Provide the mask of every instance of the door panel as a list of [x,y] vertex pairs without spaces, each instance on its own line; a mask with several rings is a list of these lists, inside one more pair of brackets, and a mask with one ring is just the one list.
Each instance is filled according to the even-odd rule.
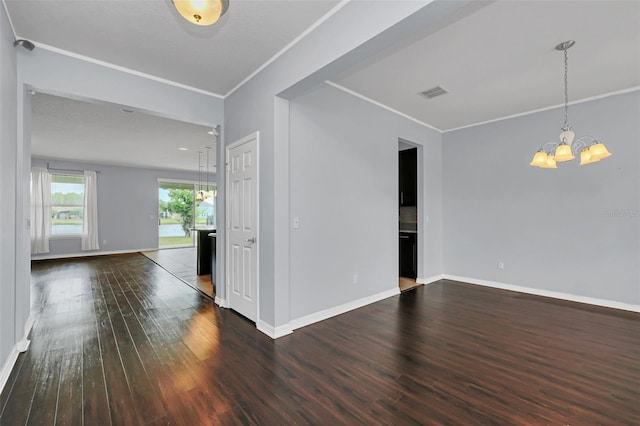
[[229,259],[230,263],[229,286],[229,301],[230,307],[253,321],[257,321],[257,304],[258,284],[257,279],[258,257],[257,231],[258,205],[257,198],[258,194],[257,178],[258,174],[257,165],[257,133],[236,143],[227,148],[227,160],[229,164],[227,180],[229,198],[227,204],[230,208],[230,218],[228,226],[229,238]]

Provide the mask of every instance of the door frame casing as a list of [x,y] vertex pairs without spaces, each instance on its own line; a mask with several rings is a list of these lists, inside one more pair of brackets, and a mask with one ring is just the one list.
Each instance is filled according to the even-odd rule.
[[231,243],[230,232],[230,223],[231,217],[230,212],[231,200],[230,181],[229,177],[230,171],[230,158],[229,151],[254,139],[256,143],[255,161],[256,173],[255,193],[256,199],[256,232],[257,240],[255,244],[256,250],[256,261],[257,263],[255,279],[256,302],[256,328],[260,320],[260,248],[261,244],[260,227],[260,156],[260,132],[256,131],[233,142],[225,147],[225,234],[225,267],[226,271],[225,276],[225,284],[226,302],[224,307],[232,309],[230,287],[230,258]]

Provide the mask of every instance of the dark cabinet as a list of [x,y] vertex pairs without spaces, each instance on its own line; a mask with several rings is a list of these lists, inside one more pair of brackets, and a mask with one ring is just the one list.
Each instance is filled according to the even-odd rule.
[[195,230],[197,237],[197,275],[206,275],[211,274],[212,268],[212,247],[209,234],[216,231],[209,229],[197,229]]
[[211,283],[215,292],[216,288],[215,281],[216,279],[216,257],[217,248],[216,250],[217,238],[217,232],[213,232],[208,234],[210,239],[211,261]]
[[417,206],[417,148],[413,148],[407,150],[399,151],[399,206]]
[[416,233],[400,232],[399,237],[399,275],[402,277],[413,278],[417,278],[417,250]]

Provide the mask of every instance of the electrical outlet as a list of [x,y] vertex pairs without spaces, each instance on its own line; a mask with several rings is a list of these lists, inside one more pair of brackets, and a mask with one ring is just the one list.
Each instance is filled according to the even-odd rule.
[[360,277],[356,274],[354,274],[353,277],[353,284],[358,284],[359,278]]
[[498,261],[497,268],[500,270],[504,270],[505,266],[503,261]]
[[295,229],[299,229],[300,227],[300,221],[299,217],[294,217],[292,223],[293,228]]
[[105,238],[102,242],[103,246],[106,246],[107,245],[107,241]]

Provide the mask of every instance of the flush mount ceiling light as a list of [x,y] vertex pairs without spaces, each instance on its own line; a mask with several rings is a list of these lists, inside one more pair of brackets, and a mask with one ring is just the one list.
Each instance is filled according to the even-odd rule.
[[193,24],[203,26],[213,25],[228,9],[229,5],[229,0],[171,0],[180,15]]
[[564,62],[565,66],[564,79],[565,97],[564,108],[565,114],[564,125],[560,134],[560,143],[554,142],[550,142],[545,144],[536,152],[530,165],[542,168],[557,168],[557,162],[566,162],[574,159],[576,154],[580,151],[580,165],[590,164],[598,161],[611,155],[603,143],[590,136],[584,136],[574,140],[575,135],[568,121],[568,55],[567,51],[575,44],[576,41],[570,40],[558,44],[555,49],[564,52]]

